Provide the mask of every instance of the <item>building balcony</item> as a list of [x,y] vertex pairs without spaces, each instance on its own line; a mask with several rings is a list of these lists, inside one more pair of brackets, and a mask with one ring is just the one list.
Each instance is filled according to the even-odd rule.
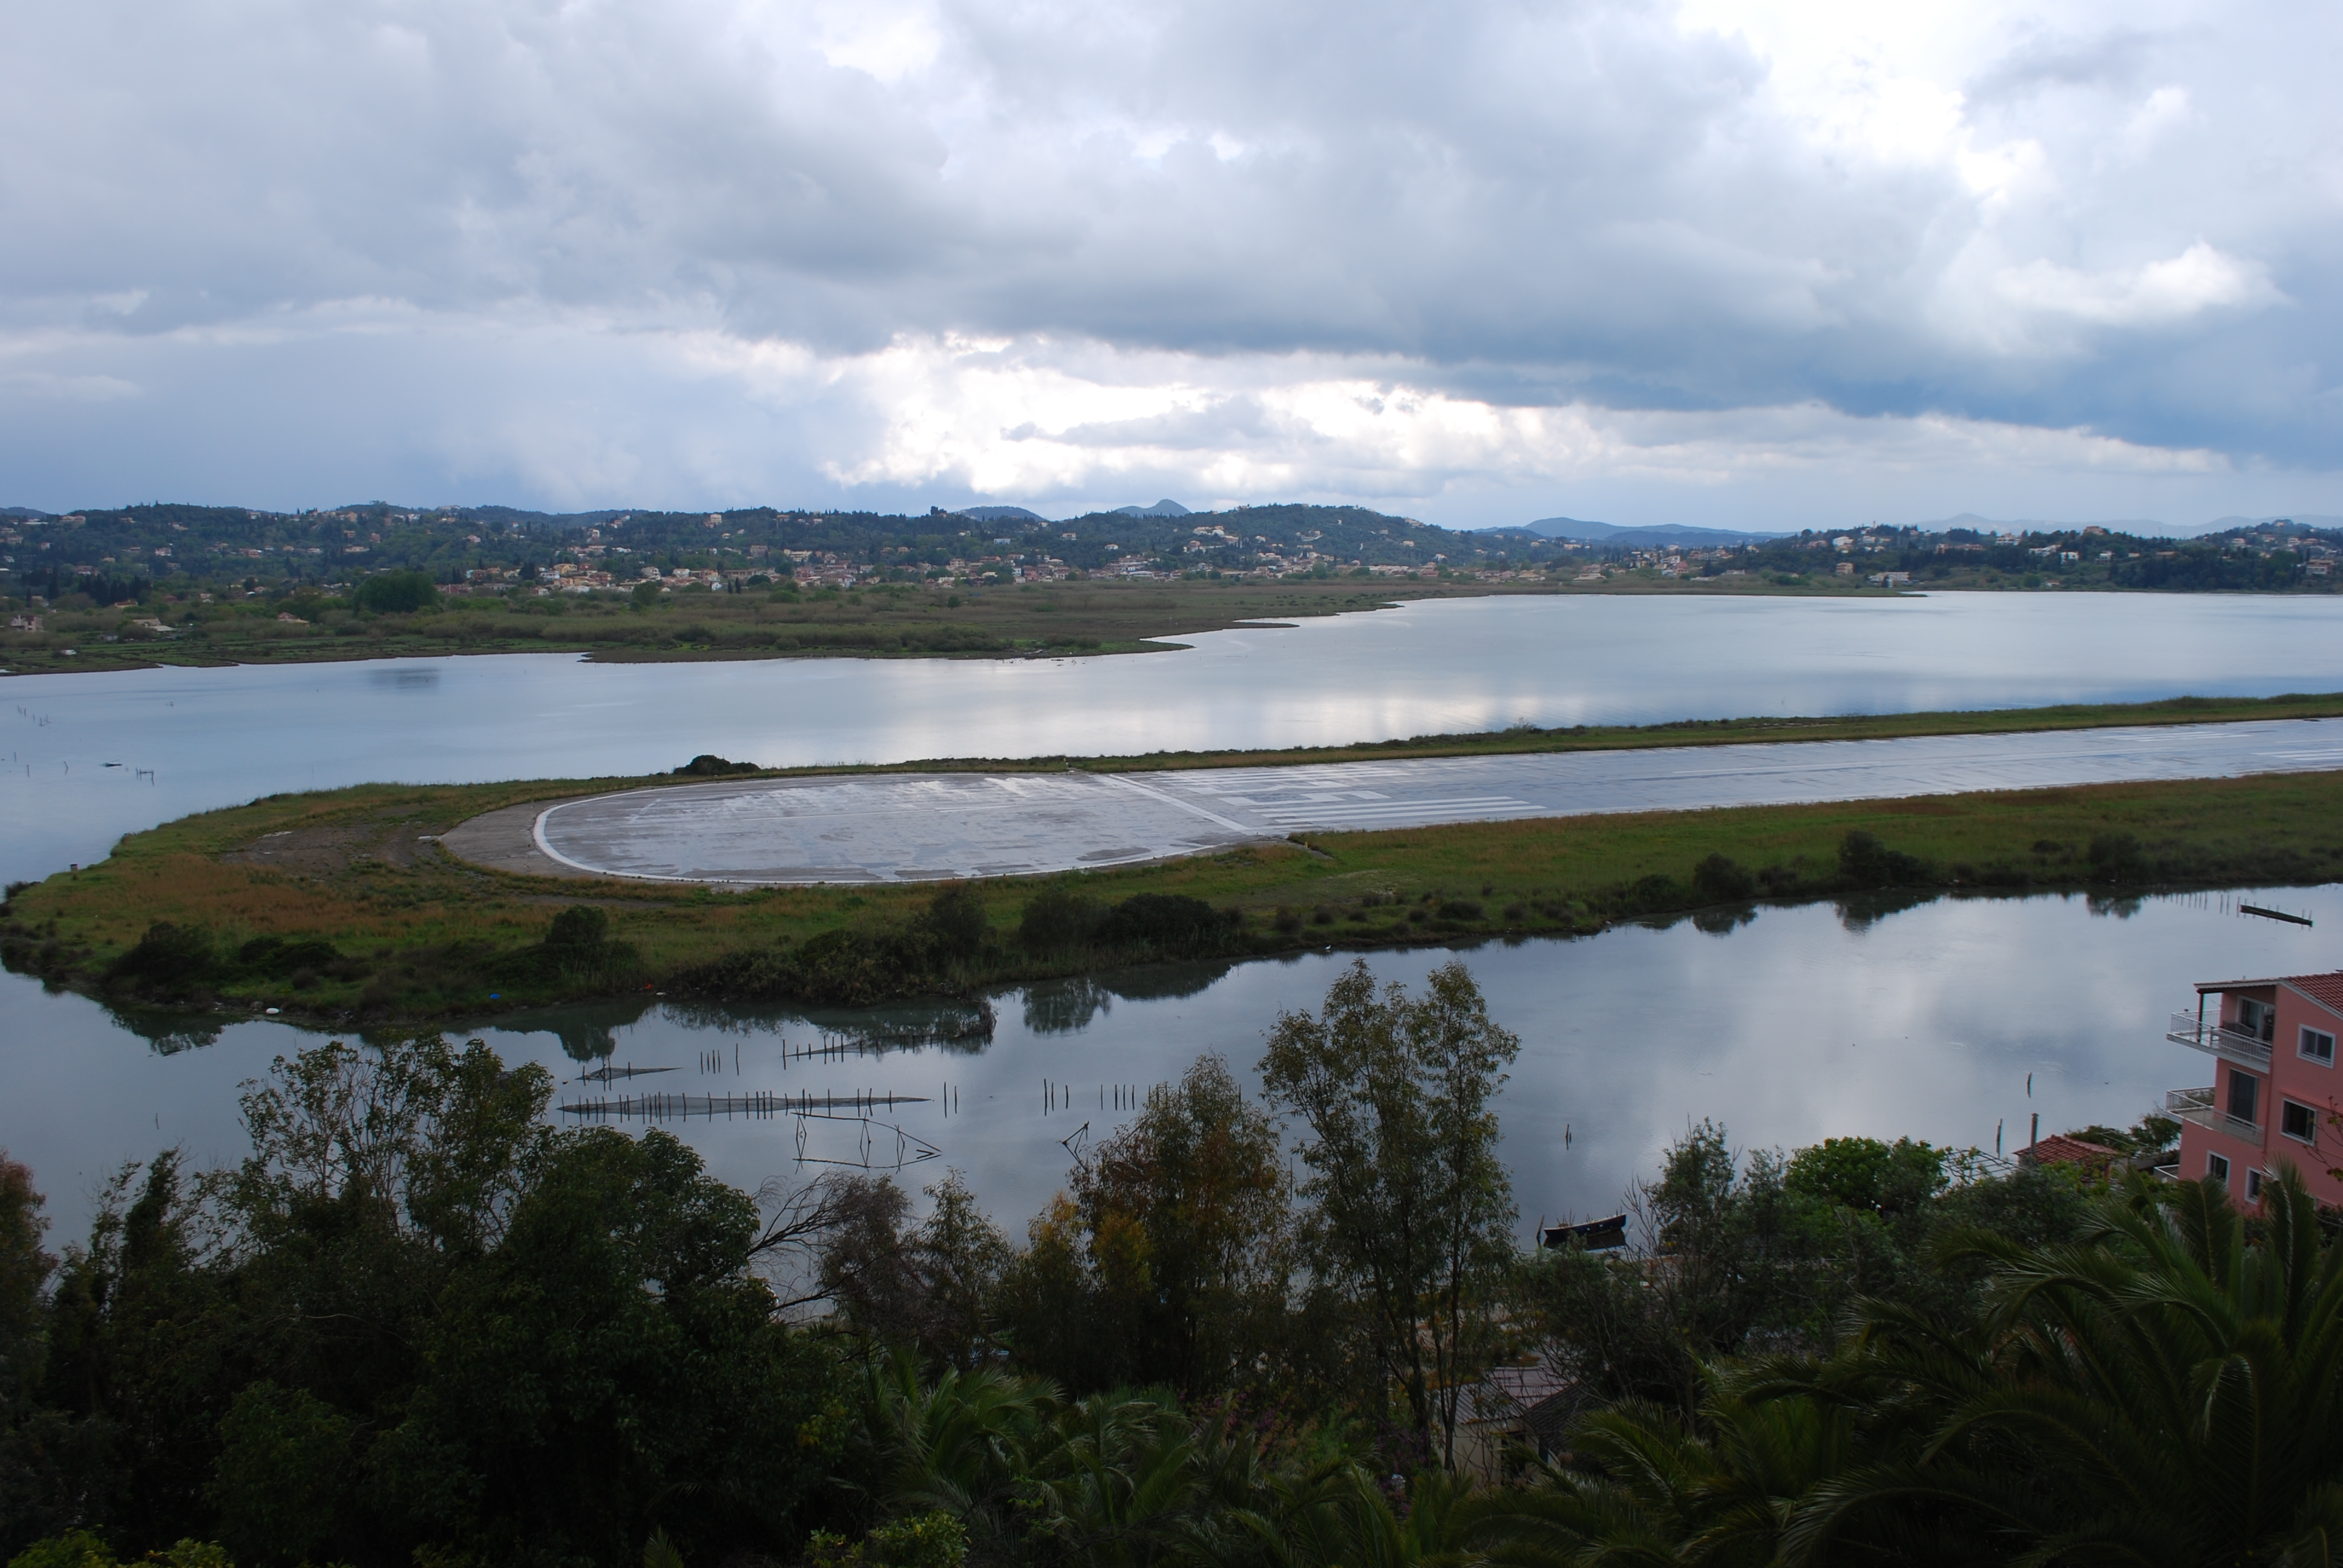
[[2184,1121],[2258,1145],[2263,1141],[2261,1126],[2230,1116],[2217,1106],[2215,1087],[2201,1088],[2175,1090],[2167,1092],[2165,1105],[2167,1113]]
[[2171,1015],[2166,1039],[2264,1072],[2269,1071],[2272,1060],[2272,1046],[2252,1035],[2186,1011]]

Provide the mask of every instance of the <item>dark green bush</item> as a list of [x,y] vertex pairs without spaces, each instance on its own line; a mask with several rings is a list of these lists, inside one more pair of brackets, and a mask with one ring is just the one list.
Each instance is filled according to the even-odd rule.
[[1025,907],[1019,925],[1019,944],[1027,951],[1038,954],[1065,952],[1092,944],[1106,916],[1105,907],[1098,901],[1061,888],[1051,888],[1035,896]]
[[1848,1208],[1893,1214],[1909,1211],[1941,1191],[1946,1183],[1946,1152],[1928,1144],[1900,1137],[1894,1144],[1865,1137],[1834,1138],[1796,1151],[1785,1170],[1784,1184],[1787,1191]]
[[751,762],[732,761],[712,754],[699,754],[687,763],[671,769],[672,775],[709,777],[759,772],[759,765]]
[[1693,901],[1685,887],[1666,875],[1654,873],[1622,889],[1616,898],[1620,913],[1630,915],[1673,912],[1685,908]]
[[1161,954],[1196,955],[1216,950],[1233,922],[1203,900],[1182,895],[1142,893],[1116,904],[1100,928],[1100,941],[1111,946],[1145,946]]
[[986,945],[991,931],[983,902],[972,887],[956,883],[939,893],[920,917],[918,924],[936,957],[944,962],[963,962],[977,956]]
[[1742,901],[1751,898],[1756,890],[1757,878],[1736,862],[1720,853],[1712,853],[1694,867],[1692,884],[1694,890],[1702,899],[1713,903]]
[[867,933],[840,928],[808,940],[791,956],[790,994],[813,1001],[840,1005],[865,1005],[919,988],[928,976],[924,952],[895,933]]
[[315,937],[289,940],[272,934],[248,940],[236,950],[236,966],[250,975],[267,978],[281,978],[301,970],[318,970],[337,962],[340,955],[330,942]]
[[1860,830],[1848,832],[1839,849],[1839,864],[1842,879],[1853,887],[1870,889],[1921,885],[1930,879],[1930,870],[1925,860],[1887,848],[1875,835]]
[[358,608],[377,613],[406,613],[418,610],[438,602],[438,590],[427,574],[417,570],[397,570],[375,574],[359,584],[353,596],[353,602]]
[[544,944],[548,950],[566,953],[587,952],[601,948],[608,939],[608,918],[606,910],[588,905],[571,905],[556,915],[548,932]]
[[2145,879],[2150,873],[2139,839],[2127,832],[2111,832],[2093,836],[2088,847],[2087,857],[2094,880],[2118,882]]
[[211,936],[198,929],[158,921],[150,926],[138,943],[117,958],[108,971],[108,980],[127,982],[136,988],[159,994],[178,994],[212,978],[216,960]]

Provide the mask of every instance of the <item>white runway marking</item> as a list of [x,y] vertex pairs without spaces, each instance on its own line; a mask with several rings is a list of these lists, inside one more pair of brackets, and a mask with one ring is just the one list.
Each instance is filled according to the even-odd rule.
[[724,781],[639,789],[556,805],[538,817],[533,835],[545,854],[576,869],[613,876],[739,885],[929,880],[987,875],[1041,874],[1195,853],[1303,830],[1342,831],[1509,819],[1808,802],[2343,768],[2343,719],[1375,761],[1131,774],[888,774]]

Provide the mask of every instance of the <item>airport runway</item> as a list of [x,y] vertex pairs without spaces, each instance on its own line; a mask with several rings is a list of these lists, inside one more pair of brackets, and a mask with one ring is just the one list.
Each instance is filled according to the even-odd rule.
[[666,786],[495,812],[447,836],[454,853],[510,869],[731,885],[883,882],[1043,873],[1147,861],[1306,831],[1368,830],[1467,821],[1849,799],[2343,768],[2343,719],[1813,743],[1785,743],[1109,774],[875,774]]

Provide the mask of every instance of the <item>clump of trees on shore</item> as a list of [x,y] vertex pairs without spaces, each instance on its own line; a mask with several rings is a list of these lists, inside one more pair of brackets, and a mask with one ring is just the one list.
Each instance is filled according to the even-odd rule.
[[[548,1126],[547,1074],[432,1038],[306,1050],[246,1089],[248,1156],[209,1171],[168,1151],[115,1177],[86,1239],[50,1253],[31,1172],[0,1161],[0,1545],[17,1568],[299,1564],[714,1564],[1235,1563],[1295,1568],[1374,1563],[2326,1562],[2343,1525],[2343,1251],[2296,1179],[2282,1171],[2252,1217],[2207,1185],[1997,1165],[1908,1141],[1839,1139],[1788,1153],[1736,1153],[1720,1127],[1694,1126],[1628,1198],[1636,1244],[1615,1254],[1518,1247],[1495,1102],[1516,1045],[1454,963],[1412,994],[1352,969],[1316,1010],[1274,1020],[1251,1094],[1225,1060],[1208,1055],[1072,1164],[1061,1193],[1012,1239],[954,1174],[914,1198],[887,1175],[853,1172],[748,1195],[715,1181],[672,1136]],[[1496,1389],[1535,1372],[1544,1419],[1491,1421]],[[2154,1149],[2172,1130],[2152,1120],[2123,1137]]]

